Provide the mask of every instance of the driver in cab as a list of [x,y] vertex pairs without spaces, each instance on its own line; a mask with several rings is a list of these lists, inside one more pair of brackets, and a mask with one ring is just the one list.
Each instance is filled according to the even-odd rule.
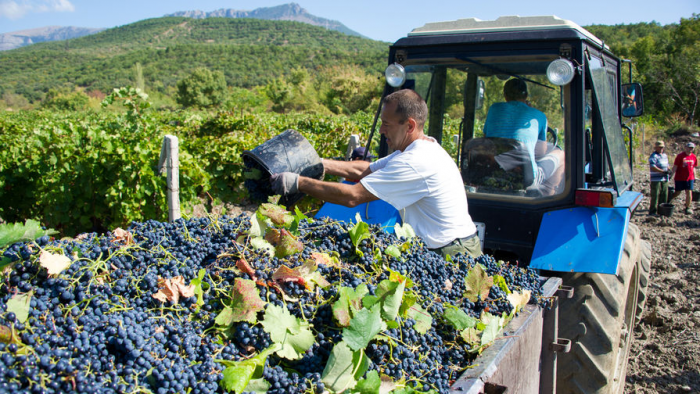
[[544,113],[530,106],[528,99],[528,88],[526,82],[518,78],[512,78],[505,83],[503,93],[506,101],[493,104],[489,109],[483,130],[485,137],[494,137],[514,139],[524,144],[525,151],[517,152],[496,156],[495,159],[504,170],[509,171],[529,160],[533,173],[533,182],[529,189],[535,189],[542,195],[547,196],[557,194],[563,185],[564,165],[564,151],[546,141],[547,129],[547,119]]

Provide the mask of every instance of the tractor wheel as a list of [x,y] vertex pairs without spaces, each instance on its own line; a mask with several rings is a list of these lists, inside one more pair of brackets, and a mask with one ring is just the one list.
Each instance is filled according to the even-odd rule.
[[651,245],[646,241],[642,241],[640,257],[638,264],[639,280],[639,288],[637,302],[637,308],[635,314],[635,327],[640,323],[646,302],[651,265]]
[[571,273],[563,276],[563,283],[574,288],[574,297],[562,300],[559,309],[559,337],[570,339],[573,344],[569,353],[559,353],[557,363],[557,393],[594,393],[617,394],[624,392],[627,362],[637,309],[644,306],[638,303],[638,294],[640,290],[640,279],[643,263],[642,241],[637,225],[630,224],[621,261],[619,265],[618,275]]

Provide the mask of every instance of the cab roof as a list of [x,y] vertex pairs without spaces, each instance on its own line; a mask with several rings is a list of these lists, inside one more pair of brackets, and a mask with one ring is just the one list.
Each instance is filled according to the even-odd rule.
[[475,18],[460,19],[449,21],[426,23],[424,26],[413,29],[408,35],[409,37],[424,36],[447,35],[482,33],[530,32],[542,30],[569,29],[576,31],[590,40],[602,46],[603,42],[585,29],[573,22],[552,15],[550,16],[502,16],[495,20],[485,21]]

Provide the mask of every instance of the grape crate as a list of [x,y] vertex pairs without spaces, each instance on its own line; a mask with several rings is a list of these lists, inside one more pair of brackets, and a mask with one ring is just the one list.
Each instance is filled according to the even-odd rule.
[[117,229],[104,235],[84,234],[72,239],[54,239],[45,234],[33,241],[16,242],[3,247],[0,295],[0,392],[35,393],[232,393],[257,392],[280,393],[366,393],[383,391],[445,393],[474,358],[497,339],[505,326],[527,302],[547,307],[547,297],[542,296],[542,280],[534,271],[501,262],[488,255],[475,259],[461,255],[445,259],[427,249],[408,226],[397,226],[393,235],[362,222],[352,224],[308,219],[300,211],[290,212],[277,205],[263,203],[253,216],[180,219],[171,223],[149,221],[132,223],[126,230]]

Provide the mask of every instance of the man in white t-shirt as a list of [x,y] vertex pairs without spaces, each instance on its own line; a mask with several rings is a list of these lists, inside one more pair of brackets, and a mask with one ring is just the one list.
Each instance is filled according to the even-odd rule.
[[383,101],[380,132],[384,136],[389,147],[394,150],[392,154],[374,162],[323,160],[324,170],[328,174],[361,181],[355,184],[349,184],[321,181],[289,172],[274,174],[271,179],[273,190],[280,195],[301,192],[325,201],[350,207],[379,199],[386,201],[401,213],[403,221],[411,225],[417,234],[423,238],[427,247],[445,256],[463,252],[475,257],[482,254],[476,227],[469,214],[466,194],[461,176],[453,159],[434,139],[425,135],[423,130],[428,110],[425,102],[414,90],[404,89],[386,96]]

